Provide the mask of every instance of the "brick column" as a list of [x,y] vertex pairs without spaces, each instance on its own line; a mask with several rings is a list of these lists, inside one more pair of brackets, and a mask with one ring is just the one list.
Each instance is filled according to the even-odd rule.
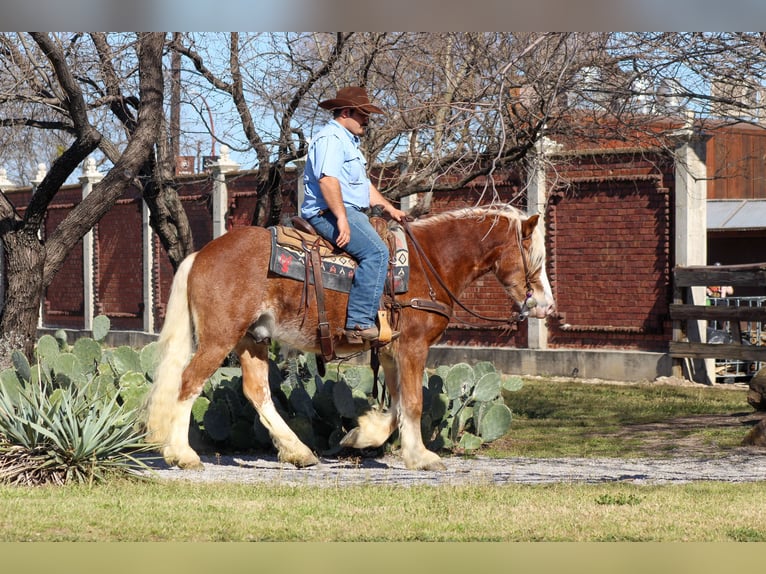
[[[93,259],[95,238],[92,228],[82,237],[83,247],[82,253],[83,261],[83,330],[92,331],[95,302],[95,283]],[[82,198],[85,199],[91,192],[95,184],[102,180],[104,176],[96,168],[96,162],[92,157],[88,157],[83,164],[82,175],[79,179],[82,189]]]
[[226,217],[228,210],[229,198],[225,175],[230,172],[237,171],[240,165],[230,159],[230,150],[228,146],[222,145],[220,159],[211,165],[213,181],[213,239],[222,235],[226,232]]
[[[674,239],[675,263],[680,266],[707,265],[707,196],[706,144],[708,136],[693,128],[693,112],[689,112],[685,126],[674,134],[676,145],[674,154],[675,164],[675,235]],[[710,383],[715,381],[714,360],[695,360],[689,362],[689,377],[699,382]],[[706,342],[707,321],[687,321],[687,337],[690,342]],[[705,286],[690,287],[692,305],[704,305],[706,298]]]
[[[37,172],[31,181],[30,181],[32,189],[32,194],[33,196],[36,190],[47,174],[47,165],[39,162]],[[39,306],[39,311],[38,326],[39,328],[43,327],[44,305],[45,293],[44,290]],[[37,230],[38,238],[42,238],[42,229]]]
[[142,229],[141,233],[142,243],[142,289],[143,311],[142,321],[144,333],[155,333],[155,310],[154,301],[155,297],[154,282],[154,238],[155,236],[150,223],[150,210],[146,202],[141,201],[142,223]]
[[[539,226],[544,235],[545,229],[546,206],[548,193],[546,177],[546,161],[548,156],[561,148],[560,144],[544,136],[537,142],[527,174],[527,214],[531,216],[537,214],[541,215]],[[548,331],[545,319],[529,318],[528,322],[528,349],[547,349]]]

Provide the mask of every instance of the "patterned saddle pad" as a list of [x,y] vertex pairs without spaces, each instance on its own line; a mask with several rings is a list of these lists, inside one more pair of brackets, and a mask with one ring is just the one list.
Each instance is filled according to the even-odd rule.
[[[291,227],[276,226],[269,228],[271,232],[271,246],[270,271],[278,275],[302,281],[306,279],[306,259],[307,253],[302,245],[310,246],[317,240],[317,236],[304,233]],[[328,250],[323,250],[321,262],[323,286],[327,289],[348,293],[350,289],[357,264],[346,252],[336,250],[328,254]],[[397,222],[390,222],[389,229],[395,239],[394,270],[393,274],[395,293],[404,293],[408,291],[409,271],[409,258],[408,249],[403,228]],[[309,280],[313,285],[313,279],[309,273]]]

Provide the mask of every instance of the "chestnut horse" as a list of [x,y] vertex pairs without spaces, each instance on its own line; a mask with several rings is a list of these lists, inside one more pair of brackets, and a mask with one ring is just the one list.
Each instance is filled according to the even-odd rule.
[[[295,434],[278,413],[272,401],[268,381],[268,337],[311,353],[320,353],[316,305],[302,306],[303,282],[269,273],[270,231],[261,227],[235,228],[185,259],[175,274],[159,342],[161,355],[146,412],[147,441],[158,445],[167,463],[184,468],[202,468],[199,456],[188,444],[188,429],[191,409],[205,382],[234,348],[241,362],[244,394],[253,404],[273,440],[280,460],[302,467],[319,463],[318,458]],[[386,411],[371,409],[343,439],[342,446],[361,448],[381,446],[399,425],[402,458],[408,469],[444,469],[440,456],[426,449],[421,435],[422,383],[428,350],[447,328],[451,311],[462,291],[477,278],[492,271],[516,306],[515,320],[530,316],[544,318],[554,307],[545,269],[544,243],[537,216],[526,217],[515,208],[507,207],[469,208],[428,217],[409,223],[410,278],[408,292],[395,298],[400,307],[397,327],[401,336],[378,351],[391,404]],[[348,294],[326,290],[325,303],[337,355],[359,352],[359,346],[349,345],[343,334]]]

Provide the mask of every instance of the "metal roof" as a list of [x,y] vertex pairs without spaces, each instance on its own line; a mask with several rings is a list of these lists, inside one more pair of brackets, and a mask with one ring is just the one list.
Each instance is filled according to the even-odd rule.
[[766,199],[738,199],[734,200],[707,200],[707,230],[729,230],[762,229],[766,228]]

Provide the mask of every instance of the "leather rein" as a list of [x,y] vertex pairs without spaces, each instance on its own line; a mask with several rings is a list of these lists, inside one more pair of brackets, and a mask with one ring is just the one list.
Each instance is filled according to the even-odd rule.
[[[490,323],[505,323],[509,329],[515,328],[516,324],[526,319],[526,314],[513,311],[508,319],[503,319],[485,316],[466,307],[445,283],[427,256],[412,232],[408,222],[406,218],[402,223],[406,233],[417,253],[422,267],[424,261],[428,269],[442,288],[447,294],[452,302],[474,317]],[[449,319],[453,319],[452,307],[437,300],[436,294],[428,274],[424,271],[424,276],[428,285],[430,301],[413,297],[409,304],[412,308],[441,314]],[[523,305],[527,308],[535,307],[536,303],[533,297],[526,254],[523,249],[521,229],[519,225],[517,229],[517,238],[524,271],[527,294],[527,298]],[[457,319],[467,325],[467,322]],[[483,327],[480,325],[471,325],[477,327]]]

